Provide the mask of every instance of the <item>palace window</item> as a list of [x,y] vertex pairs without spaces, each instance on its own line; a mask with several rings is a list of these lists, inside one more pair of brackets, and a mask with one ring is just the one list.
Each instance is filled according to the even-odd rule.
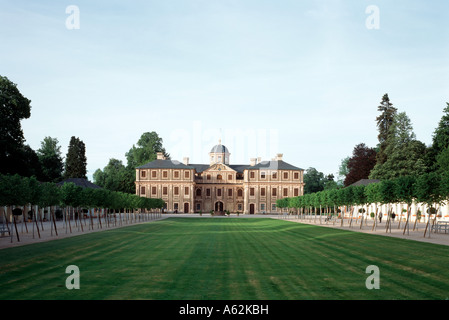
[[146,178],[146,171],[141,171],[141,178]]
[[283,178],[286,179],[288,179],[288,173],[286,170],[283,174]]
[[185,192],[184,193],[187,197],[189,194],[189,187],[185,187]]
[[196,196],[201,196],[201,192],[202,193],[200,188],[196,190]]
[[299,189],[298,188],[294,188],[294,196],[299,196]]
[[265,204],[263,203],[261,204],[260,205],[260,209],[261,211],[265,211]]
[[174,195],[179,195],[179,187],[174,187]]
[[276,204],[272,204],[272,211],[276,211]]
[[220,175],[217,175],[217,180],[222,180],[222,175],[218,174]]
[[211,180],[211,175],[209,173],[207,176],[207,180]]
[[222,191],[220,188],[216,190],[217,192],[217,196],[220,197],[221,197],[222,193],[221,191]]
[[179,179],[179,171],[174,171],[174,177],[175,179]]
[[145,195],[145,188],[143,185],[140,190],[141,192],[140,191],[141,195]]
[[255,178],[255,173],[256,172],[252,171],[250,173],[250,178],[253,179]]
[[261,196],[264,197],[265,197],[265,188],[261,188],[260,193]]
[[240,203],[237,205],[238,211],[242,211],[243,207],[241,203]]
[[232,180],[232,175],[230,173],[228,176],[228,180]]
[[206,191],[206,196],[209,197],[211,196],[211,192],[210,188],[207,188]]
[[286,197],[288,196],[288,188],[284,188],[283,191],[283,196]]
[[237,197],[243,197],[243,190],[242,189],[238,189],[237,193]]
[[262,172],[264,171],[260,172],[260,177],[261,179],[265,179],[266,177],[266,172]]
[[152,178],[156,178],[157,176],[157,171],[156,170],[152,170],[151,172],[152,176]]
[[167,195],[168,193],[168,189],[165,185],[163,188],[163,195]]
[[272,172],[272,179],[277,179],[277,172]]
[[152,188],[152,195],[156,195],[157,189],[154,185]]
[[201,209],[201,205],[202,204],[198,203],[196,205],[196,211],[200,211]]
[[272,195],[273,197],[277,196],[277,188],[273,188],[272,191]]
[[255,189],[254,188],[250,188],[250,196],[254,196]]
[[168,176],[168,171],[163,171],[162,175],[163,173],[163,178],[167,178]]
[[233,191],[230,187],[228,190],[228,197],[232,197]]
[[189,171],[185,171],[184,174],[185,179],[189,179],[190,177],[190,172]]
[[294,179],[297,180],[299,179],[299,172],[294,172]]

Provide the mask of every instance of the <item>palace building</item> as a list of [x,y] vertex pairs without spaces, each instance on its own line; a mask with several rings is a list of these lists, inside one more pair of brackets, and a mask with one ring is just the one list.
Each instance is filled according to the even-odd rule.
[[159,198],[165,200],[165,211],[170,212],[179,212],[188,213],[201,212],[206,213],[212,211],[251,214],[276,213],[276,200],[282,198],[303,195],[304,188],[303,177],[304,170],[282,161],[283,154],[279,154],[270,161],[261,161],[255,158],[250,159],[250,164],[240,165],[230,164],[230,152],[220,141],[218,145],[214,146],[209,153],[209,164],[189,164],[189,158],[184,158],[182,162],[174,160],[165,159],[162,153],[157,153],[157,159],[136,168],[136,194],[144,197]]

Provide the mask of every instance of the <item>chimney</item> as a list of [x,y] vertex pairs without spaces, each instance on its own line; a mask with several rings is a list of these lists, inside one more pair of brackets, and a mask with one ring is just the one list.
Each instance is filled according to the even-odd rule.
[[163,152],[157,152],[157,160],[165,160],[165,158],[163,154]]
[[283,154],[279,153],[276,155],[276,160],[279,161],[281,161],[283,157]]
[[250,166],[255,166],[256,164],[257,159],[255,158],[250,158]]
[[183,159],[183,163],[186,165],[189,165],[189,157],[184,157]]

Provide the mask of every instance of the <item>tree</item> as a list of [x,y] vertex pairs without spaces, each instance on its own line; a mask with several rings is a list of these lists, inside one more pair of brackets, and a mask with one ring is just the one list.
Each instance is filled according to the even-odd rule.
[[72,136],[69,144],[68,151],[66,158],[65,167],[64,178],[82,178],[86,179],[87,169],[87,161],[85,153],[85,145],[83,141],[76,137]]
[[37,154],[42,170],[42,181],[49,182],[58,182],[62,180],[64,165],[60,149],[62,148],[57,144],[59,143],[57,138],[45,137],[41,143],[41,147],[37,150]]
[[439,153],[436,158],[436,165],[437,171],[442,173],[447,172],[449,172],[449,146],[448,146]]
[[28,145],[24,145],[19,149],[17,154],[17,158],[15,162],[17,167],[16,172],[20,175],[25,177],[29,177],[34,176],[40,180],[42,180],[42,169],[37,153]]
[[338,178],[338,179],[337,183],[340,185],[344,185],[344,181],[349,171],[348,167],[348,163],[350,159],[349,155],[348,157],[345,158],[341,160],[341,163],[339,167]]
[[165,157],[167,158],[171,157],[166,152],[162,145],[163,140],[159,137],[157,133],[153,131],[154,132],[147,132],[143,133],[137,143],[137,146],[133,145],[132,147],[126,155],[127,161],[127,166],[133,170],[137,167],[151,161],[156,160],[158,152],[163,152]]
[[22,151],[25,141],[20,121],[29,118],[31,114],[31,101],[22,95],[15,84],[6,77],[0,76],[0,164],[1,162],[0,173],[8,173],[13,174],[19,172],[21,163],[17,161],[23,156]]
[[443,176],[435,172],[431,172],[429,173],[423,174],[417,177],[415,186],[416,198],[418,202],[422,203],[427,204],[429,217],[424,234],[425,236],[429,226],[430,218],[431,214],[435,214],[437,212],[433,212],[434,206],[442,204],[440,203],[448,197],[441,192],[446,188],[442,186],[442,183],[446,181]]
[[427,169],[425,162],[425,158],[426,148],[425,144],[415,139],[415,135],[410,120],[404,111],[395,116],[393,125],[390,128],[390,134],[387,141],[385,151],[389,155],[385,162],[381,163],[377,162],[370,174],[370,178],[375,179],[390,179],[407,175],[419,175],[425,173]]
[[376,151],[372,148],[367,147],[364,143],[360,143],[354,148],[352,157],[348,160],[347,164],[348,172],[344,181],[344,185],[347,186],[362,179],[368,179],[370,172],[376,164]]
[[135,193],[135,186],[133,182],[133,178],[130,173],[135,177],[135,172],[127,169],[123,164],[121,160],[111,158],[107,166],[103,170],[97,169],[93,175],[94,183],[106,189],[113,191],[117,191],[127,193]]
[[380,103],[378,109],[381,113],[376,119],[379,132],[378,136],[379,144],[379,151],[377,154],[377,163],[383,164],[387,159],[387,153],[385,150],[388,144],[388,138],[390,134],[390,128],[393,124],[394,120],[397,110],[390,101],[388,94],[384,94]]
[[304,182],[305,184],[304,189],[304,194],[313,193],[324,190],[324,175],[322,172],[318,172],[315,168],[309,167],[304,174]]
[[447,164],[447,156],[449,153],[448,149],[449,147],[449,103],[445,103],[448,105],[443,109],[444,114],[440,120],[438,126],[434,131],[432,139],[433,141],[426,158],[429,171],[434,171],[439,170],[441,173],[448,169]]
[[334,180],[334,175],[332,174],[330,174],[326,176],[324,180],[324,190],[338,189],[339,188],[339,184]]

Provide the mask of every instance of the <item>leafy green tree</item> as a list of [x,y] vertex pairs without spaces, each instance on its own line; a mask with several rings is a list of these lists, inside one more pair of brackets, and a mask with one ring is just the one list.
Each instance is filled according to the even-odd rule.
[[448,172],[449,172],[449,146],[448,146],[439,153],[436,158],[436,163],[437,171],[441,173]]
[[82,187],[80,187],[71,182],[65,182],[61,187],[61,204],[66,207],[77,207],[81,204],[82,200],[81,198],[82,192]]
[[445,103],[447,104],[443,111],[443,115],[440,120],[438,126],[435,130],[433,134],[432,140],[432,144],[428,151],[426,158],[426,163],[428,167],[429,171],[439,171],[440,173],[448,170],[449,164],[448,165],[449,145],[449,103]]
[[416,198],[416,176],[402,176],[393,180],[395,185],[395,192],[399,202],[407,203],[407,217],[403,233],[405,234],[406,229],[409,223],[410,213],[410,208],[414,199]]
[[18,152],[17,156],[16,163],[17,168],[16,173],[24,177],[29,177],[34,176],[40,180],[42,180],[42,169],[37,153],[28,145],[24,145]]
[[22,95],[15,84],[6,77],[0,75],[0,164],[1,162],[0,173],[6,174],[7,173],[11,174],[20,173],[22,164],[18,160],[23,157],[24,137],[20,121],[29,118],[31,114],[31,101]]
[[48,182],[45,182],[40,185],[41,190],[41,194],[38,202],[37,205],[42,208],[52,206],[59,205],[61,202],[61,195],[60,190],[61,190],[56,184]]
[[[415,186],[416,196],[418,202],[426,204],[428,208],[429,215],[434,214],[433,210],[436,205],[440,205],[442,201],[447,197],[443,192],[444,188],[442,184],[445,181],[439,173],[435,172],[428,172],[430,173],[423,174],[418,177],[417,178]],[[425,236],[428,230],[429,225],[430,221],[430,215],[426,225],[424,236]]]
[[304,174],[304,178],[303,179],[305,184],[304,189],[304,193],[306,194],[313,193],[324,190],[324,173],[317,171],[315,168],[309,167]]
[[339,168],[337,184],[343,186],[344,184],[344,180],[345,180],[348,173],[349,173],[348,164],[349,161],[351,157],[349,157],[349,156],[343,159],[342,158]]
[[69,144],[68,151],[66,158],[65,167],[64,178],[82,178],[86,179],[87,169],[87,159],[85,153],[86,151],[84,142],[78,138],[72,136]]
[[161,137],[157,133],[153,131],[154,132],[147,132],[143,133],[137,143],[137,146],[133,145],[131,149],[126,153],[127,163],[128,168],[135,170],[136,167],[152,161],[157,159],[157,152],[163,152],[165,157],[168,159],[169,155],[165,150],[162,145],[163,141]]
[[94,182],[101,187],[105,188],[112,191],[118,191],[126,193],[135,193],[135,187],[133,178],[135,178],[135,171],[128,170],[123,164],[121,160],[113,159],[110,159],[108,164],[103,170],[97,169],[93,175]]
[[324,180],[324,190],[338,189],[340,186],[334,179],[334,175],[332,174],[330,174],[326,176]]
[[37,154],[42,170],[42,181],[49,182],[58,182],[62,180],[64,167],[64,163],[62,158],[61,147],[57,144],[59,143],[57,138],[45,137],[41,143],[41,147],[37,150]]
[[416,140],[410,120],[404,111],[395,116],[393,125],[390,128],[390,134],[387,140],[387,145],[384,151],[389,155],[385,162],[381,163],[377,162],[371,172],[369,177],[373,179],[392,179],[400,176],[411,175],[419,175],[426,172],[425,158],[426,146],[421,142]]

